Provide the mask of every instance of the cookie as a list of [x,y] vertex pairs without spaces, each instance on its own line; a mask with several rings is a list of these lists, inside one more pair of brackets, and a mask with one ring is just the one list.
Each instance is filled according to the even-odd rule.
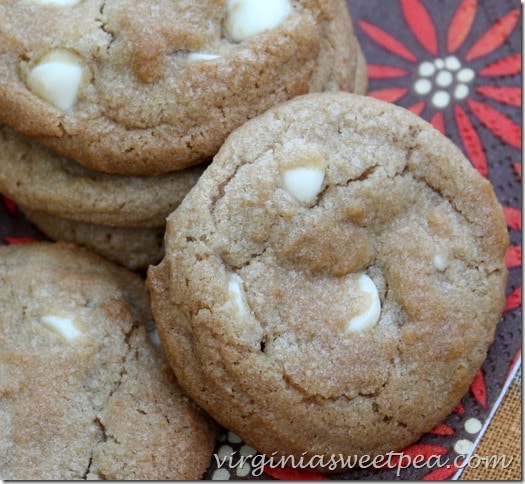
[[56,241],[69,242],[89,249],[111,261],[123,266],[131,270],[139,270],[146,269],[149,265],[158,263],[163,257],[164,253],[163,239],[164,233],[164,227],[146,228],[130,228],[99,225],[57,217],[44,212],[27,209],[20,207],[28,219],[42,232],[48,237]]
[[231,130],[273,105],[297,95],[320,90],[365,90],[366,72],[363,56],[355,36],[346,3],[342,0],[276,0],[262,1],[232,0],[184,1],[151,0],[136,2],[125,0],[81,0],[61,1],[26,0],[1,2],[0,44],[4,46],[0,62],[0,121],[92,169],[127,175],[152,175],[181,169],[201,162],[214,155]]
[[106,174],[88,169],[72,160],[60,156],[3,125],[0,129],[0,191],[28,209],[47,213],[54,216],[92,224],[127,228],[159,228],[164,226],[166,217],[173,211],[197,180],[204,168],[196,167],[153,177],[137,177]]
[[161,351],[150,342],[146,329],[152,325],[147,289],[139,277],[73,245],[43,243],[0,247],[1,307],[0,332],[0,475],[7,480],[61,480],[94,479],[120,480],[195,479],[200,477],[208,466],[215,439],[215,424],[182,393]]
[[[323,457],[326,465],[331,456],[378,456],[403,449],[446,417],[461,399],[484,360],[504,305],[507,273],[504,260],[508,239],[506,223],[491,185],[472,166],[457,147],[425,121],[401,107],[347,92],[303,95],[271,109],[233,132],[191,192],[168,219],[163,261],[147,273],[154,315],[164,349],[182,387],[215,419],[268,457],[274,456]],[[318,471],[334,470],[316,461]]]

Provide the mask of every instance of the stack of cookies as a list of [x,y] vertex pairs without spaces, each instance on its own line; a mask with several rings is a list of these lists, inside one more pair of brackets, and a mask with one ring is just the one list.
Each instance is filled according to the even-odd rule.
[[307,92],[343,90],[364,93],[367,85],[366,66],[344,1],[273,0],[269,1],[233,0],[222,2],[165,1],[33,0],[0,4],[0,17],[10,20],[0,29],[0,39],[4,48],[0,61],[0,120],[3,124],[0,140],[0,191],[17,202],[27,217],[52,239],[69,241],[88,247],[130,269],[141,269],[162,259],[165,219],[193,186],[230,131],[277,103]]
[[203,167],[194,167],[161,175],[148,177],[113,175],[89,169],[71,159],[60,156],[4,125],[0,129],[0,192],[8,194],[31,221],[51,239],[71,242],[89,248],[110,260],[133,270],[143,269],[149,264],[161,259],[163,254],[163,238],[166,215],[174,210],[202,173]]

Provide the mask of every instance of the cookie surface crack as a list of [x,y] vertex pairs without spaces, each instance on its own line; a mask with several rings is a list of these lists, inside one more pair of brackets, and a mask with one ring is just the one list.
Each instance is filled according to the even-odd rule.
[[[94,422],[100,430],[101,434],[101,439],[94,443],[92,449],[89,464],[88,472],[95,462],[95,448],[99,445],[110,440],[114,442],[119,443],[115,436],[111,434],[109,430],[104,423],[103,415],[112,398],[119,390],[122,384],[124,377],[127,373],[126,368],[126,362],[131,352],[134,351],[130,344],[130,340],[133,333],[136,329],[134,325],[125,333],[124,342],[126,344],[127,348],[120,362],[119,375],[118,380],[113,385],[104,402],[100,406],[95,413],[95,417]],[[97,473],[97,477],[101,479],[105,479],[98,469]]]
[[109,30],[108,30],[106,22],[104,19],[105,13],[104,11],[107,5],[107,1],[103,1],[101,5],[99,10],[100,14],[100,18],[96,20],[100,21],[100,29],[110,37],[109,41],[106,47],[106,52],[110,52],[109,51],[112,45],[115,41],[116,39],[113,33]]

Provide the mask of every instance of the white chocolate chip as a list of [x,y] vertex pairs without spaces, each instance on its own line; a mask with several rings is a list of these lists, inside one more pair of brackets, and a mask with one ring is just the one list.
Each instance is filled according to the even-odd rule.
[[229,294],[235,303],[239,317],[244,317],[247,313],[245,302],[244,303],[245,298],[242,278],[236,274],[232,274],[229,280],[228,284],[228,288]]
[[310,203],[314,201],[321,190],[324,179],[324,170],[317,167],[299,167],[295,168],[290,168],[283,173],[283,179],[285,188],[293,197],[302,202],[306,203]]
[[446,259],[441,255],[438,254],[434,256],[433,260],[433,264],[436,269],[441,272],[442,272],[447,268],[448,264]]
[[32,0],[33,2],[34,3],[44,5],[52,5],[68,7],[69,6],[73,6],[79,3],[80,3],[81,0]]
[[288,193],[298,201],[308,205],[316,201],[317,196],[322,190],[325,174],[327,168],[326,157],[321,147],[315,144],[306,142],[300,138],[299,140],[290,141],[277,148],[274,153],[274,157],[278,164],[283,186]]
[[40,61],[27,75],[27,85],[31,91],[49,102],[54,106],[62,111],[66,111],[70,109],[75,105],[84,74],[81,59],[73,53],[64,49],[57,49],[46,54]]
[[221,57],[220,55],[201,52],[189,52],[186,57],[187,59],[191,61],[208,60],[212,60]]
[[266,30],[275,28],[282,23],[291,11],[291,5],[289,0],[228,0],[227,5],[227,10],[228,16],[226,24],[227,31],[234,42],[240,42]]
[[381,310],[381,304],[377,288],[373,281],[365,274],[360,274],[358,281],[360,290],[367,301],[366,308],[359,314],[351,318],[348,324],[348,330],[353,331],[361,331],[369,329],[376,325],[379,319]]
[[160,340],[159,335],[156,329],[155,328],[153,329],[147,333],[149,337],[152,344],[156,347],[160,347]]
[[52,315],[46,315],[41,317],[40,322],[48,329],[58,334],[67,341],[71,341],[83,334],[82,333],[75,324],[75,323],[71,318],[63,317]]

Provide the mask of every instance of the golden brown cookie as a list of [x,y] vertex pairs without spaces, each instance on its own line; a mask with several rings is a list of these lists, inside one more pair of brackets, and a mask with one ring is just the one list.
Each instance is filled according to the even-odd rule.
[[139,277],[73,245],[43,243],[0,247],[1,308],[0,329],[0,477],[11,480],[65,480],[88,479],[125,480],[197,479],[202,476],[209,462],[215,440],[215,425],[181,391],[161,351],[150,342],[145,328],[153,329],[146,286]]
[[123,176],[107,174],[88,169],[70,159],[59,156],[28,138],[5,126],[0,126],[0,192],[8,196],[25,208],[46,213],[53,216],[91,224],[127,228],[164,228],[165,219],[176,207],[195,183],[205,168],[197,167],[152,177]]
[[150,0],[138,2],[127,0],[10,0],[0,3],[0,41],[3,51],[0,61],[0,121],[92,169],[128,175],[152,175],[180,169],[199,163],[214,155],[231,130],[273,105],[297,95],[320,90],[364,90],[366,86],[366,69],[345,2],[341,0],[232,0],[182,1]]
[[163,239],[164,235],[164,227],[150,228],[136,228],[116,227],[94,224],[58,217],[45,212],[32,210],[20,207],[27,218],[42,232],[48,237],[53,240],[73,243],[89,249],[110,260],[131,270],[138,270],[145,269],[150,265],[158,263],[164,255]]
[[381,455],[404,448],[443,419],[460,400],[481,365],[504,306],[507,272],[504,260],[508,239],[505,220],[490,183],[478,174],[456,146],[421,118],[395,105],[348,93],[326,93],[301,96],[275,107],[233,132],[189,195],[168,219],[163,262],[148,272],[153,311],[168,359],[184,389],[223,425],[266,456],[326,456]]

